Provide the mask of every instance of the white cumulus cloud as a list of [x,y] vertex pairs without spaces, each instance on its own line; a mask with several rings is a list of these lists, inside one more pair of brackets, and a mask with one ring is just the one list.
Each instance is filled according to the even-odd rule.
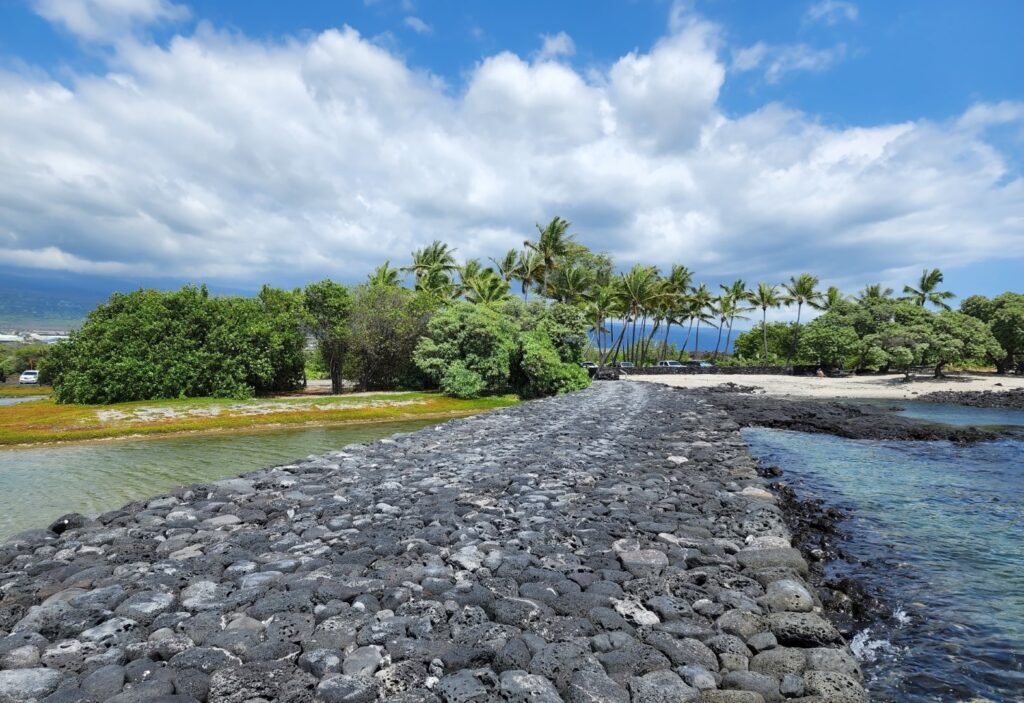
[[[571,220],[581,241],[621,262],[686,263],[703,275],[778,280],[807,269],[850,288],[932,265],[947,267],[1024,254],[1024,182],[995,144],[986,140],[986,125],[1024,124],[1024,104],[979,104],[948,120],[840,127],[776,103],[739,115],[723,112],[718,97],[727,76],[719,28],[692,15],[674,19],[666,35],[650,48],[631,51],[603,68],[578,71],[566,64],[504,52],[483,58],[456,89],[347,27],[271,43],[204,26],[161,46],[141,40],[117,44],[105,72],[80,74],[62,82],[43,73],[0,69],[0,260],[56,270],[181,276],[244,284],[327,275],[356,281],[385,259],[400,265],[412,250],[436,238],[447,240],[463,257],[496,255],[535,234],[533,225],[559,215]],[[752,64],[764,68],[778,57],[768,52]]]
[[854,21],[858,18],[859,10],[856,4],[843,0],[821,0],[812,4],[807,10],[804,16],[805,23],[823,23],[827,25],[835,25],[843,21]]
[[187,19],[190,13],[187,7],[164,0],[31,0],[34,11],[52,23],[85,40],[98,41],[116,39],[138,28],[157,23]]

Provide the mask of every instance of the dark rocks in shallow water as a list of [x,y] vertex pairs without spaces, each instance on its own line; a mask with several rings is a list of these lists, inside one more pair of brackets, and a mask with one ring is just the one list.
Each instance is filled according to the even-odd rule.
[[49,698],[54,701],[164,701],[168,703],[458,701],[616,703],[681,700],[755,703],[835,688],[844,697],[861,691],[849,653],[818,613],[806,558],[792,548],[785,491],[772,491],[758,474],[734,423],[707,402],[654,384],[600,384],[582,393],[540,401],[207,485],[192,486],[85,521],[71,518],[53,531],[31,531],[0,547],[0,702]]
[[919,396],[917,400],[928,402],[954,404],[982,408],[996,408],[1020,410],[1024,410],[1024,387],[1005,391],[942,391],[929,393]]
[[827,400],[784,398],[728,392],[710,392],[706,389],[686,389],[686,393],[704,397],[715,406],[723,410],[742,427],[763,427],[833,435],[854,439],[903,440],[946,440],[961,444],[990,440],[1000,436],[994,432],[972,427],[960,427],[930,423],[897,415],[889,410],[869,405]]

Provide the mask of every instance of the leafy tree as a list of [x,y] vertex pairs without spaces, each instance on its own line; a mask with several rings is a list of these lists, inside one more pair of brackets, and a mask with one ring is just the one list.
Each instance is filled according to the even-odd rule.
[[[758,360],[764,365],[781,361],[792,347],[795,339],[795,326],[791,323],[773,322],[768,324],[758,323],[751,329],[737,335],[734,344],[734,355],[746,360]],[[765,340],[767,340],[767,356],[765,356]]]
[[942,310],[949,310],[950,306],[945,301],[956,297],[952,292],[937,290],[939,284],[943,282],[944,276],[938,268],[922,271],[917,288],[908,285],[903,287],[903,292],[908,295],[907,300],[923,308],[927,303],[931,303]]
[[960,308],[962,312],[980,320],[988,326],[1000,346],[1000,351],[988,360],[995,364],[999,373],[1007,373],[1024,366],[1024,295],[1017,293],[1007,292],[990,299],[979,295],[970,297],[962,301]]
[[478,375],[482,382],[481,392],[499,393],[509,391],[512,357],[517,347],[517,330],[508,317],[492,307],[456,301],[436,314],[429,322],[426,336],[420,340],[413,354],[414,362],[432,381],[444,387],[444,379],[449,372],[466,377],[462,370],[468,370]]
[[361,390],[385,390],[422,387],[424,379],[411,358],[420,337],[426,333],[428,321],[436,303],[431,296],[401,288],[366,285],[356,288],[352,293],[352,304],[347,316],[348,353],[346,360],[346,375],[356,380]]
[[304,304],[309,333],[316,339],[321,355],[330,375],[333,394],[342,393],[342,373],[348,341],[347,321],[352,301],[348,290],[343,286],[329,279],[307,285],[304,291]]
[[[17,375],[26,370],[39,369],[41,365],[45,367],[45,360],[51,349],[49,345],[33,343],[29,344],[14,344],[4,359],[0,371],[13,375]],[[41,378],[41,383],[47,380]]]
[[923,354],[924,363],[935,366],[934,373],[935,377],[940,377],[944,366],[953,363],[970,361],[994,357],[1000,352],[1000,345],[990,330],[982,321],[962,313],[945,310],[931,318],[931,328]]
[[861,347],[861,340],[853,326],[844,322],[838,315],[826,313],[806,325],[800,334],[799,347],[799,356],[823,367],[840,368],[846,366],[847,362],[858,357]]
[[295,388],[302,382],[304,337],[294,295],[265,287],[256,298],[210,298],[205,288],[186,287],[178,291],[141,290],[126,294],[117,294],[91,312],[80,329],[72,333],[68,341],[55,344],[41,371],[52,378],[57,402],[102,403],[197,396],[247,397],[253,394]]

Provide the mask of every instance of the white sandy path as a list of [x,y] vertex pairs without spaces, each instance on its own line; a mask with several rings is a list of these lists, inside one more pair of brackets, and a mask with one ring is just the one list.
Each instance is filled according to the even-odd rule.
[[761,387],[769,395],[785,397],[906,399],[911,399],[917,396],[936,391],[1004,391],[1024,387],[1024,377],[1018,376],[1001,377],[992,375],[978,375],[960,374],[943,379],[921,378],[906,383],[902,374],[837,378],[800,377],[771,375],[742,375],[718,374],[684,375],[672,375],[630,376],[628,380],[659,383],[675,387],[696,388],[720,385],[729,382],[741,385]]

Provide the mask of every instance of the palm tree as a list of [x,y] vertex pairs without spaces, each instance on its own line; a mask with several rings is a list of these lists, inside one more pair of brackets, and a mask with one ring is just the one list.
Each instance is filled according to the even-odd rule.
[[441,300],[448,300],[458,297],[460,289],[454,282],[451,277],[446,271],[439,268],[427,269],[425,274],[416,282],[416,290],[428,293]]
[[847,296],[841,292],[839,288],[835,286],[830,286],[817,303],[809,303],[816,309],[826,311],[832,310],[839,306],[839,304],[848,300]]
[[699,353],[699,338],[700,326],[702,322],[714,327],[713,321],[715,318],[712,310],[714,298],[710,290],[703,282],[696,288],[695,288],[690,296],[690,309],[691,319],[696,321],[696,330],[694,350],[695,354]]
[[368,282],[370,286],[385,288],[394,288],[400,286],[400,270],[389,266],[389,261],[386,261],[376,269],[368,277]]
[[861,303],[884,300],[890,298],[894,292],[892,288],[884,287],[879,283],[867,285],[857,296],[857,301]]
[[682,323],[681,312],[684,305],[684,298],[690,290],[694,275],[685,265],[674,264],[664,282],[664,318],[666,325],[665,333],[662,343],[660,358],[664,358],[667,350],[668,338],[672,325]]
[[469,282],[477,278],[486,271],[492,271],[489,269],[485,269],[479,259],[472,258],[465,261],[462,266],[457,267],[460,281],[460,290],[464,291],[468,289]]
[[509,249],[500,260],[492,258],[490,260],[494,263],[497,268],[498,272],[506,282],[510,283],[516,277],[517,272],[519,252],[515,249]]
[[525,246],[540,256],[543,263],[543,272],[541,294],[545,296],[549,296],[548,285],[550,274],[558,267],[559,259],[567,253],[574,236],[566,234],[571,223],[557,216],[548,225],[542,228],[539,224],[536,225],[539,235],[537,242],[528,241],[524,242]]
[[903,292],[908,295],[906,299],[923,308],[929,302],[944,310],[949,310],[950,306],[945,301],[955,297],[952,292],[936,290],[939,284],[943,282],[944,276],[937,267],[929,271],[924,269],[916,289],[908,285],[903,287]]
[[613,285],[597,286],[588,298],[584,307],[584,314],[590,325],[597,342],[597,347],[599,354],[605,349],[603,342],[603,334],[609,332],[604,323],[611,315],[615,305],[615,294]]
[[435,240],[425,248],[414,251],[412,255],[413,263],[403,270],[415,272],[417,288],[422,280],[433,272],[438,271],[448,274],[458,269],[454,256],[454,250],[439,240]]
[[586,268],[577,266],[570,267],[559,270],[552,293],[555,298],[561,302],[569,304],[574,304],[587,297],[594,283],[594,275],[592,271]]
[[802,307],[805,303],[815,307],[822,298],[822,293],[816,289],[819,282],[819,278],[808,273],[803,273],[796,277],[791,277],[790,282],[783,285],[784,291],[782,302],[787,305],[796,303],[798,307],[794,345],[788,350],[786,365],[790,364],[799,344],[800,323]]
[[749,292],[747,298],[754,306],[762,308],[762,325],[764,352],[763,365],[767,365],[768,357],[768,346],[766,320],[767,308],[779,308],[782,303],[782,299],[779,295],[777,286],[761,282],[757,289]]
[[514,276],[521,282],[521,290],[525,298],[529,300],[529,290],[536,285],[542,278],[544,271],[542,258],[538,254],[528,249],[519,253]]
[[509,298],[509,283],[489,268],[463,282],[466,299],[471,303],[489,305]]
[[737,279],[730,286],[720,285],[724,294],[731,299],[732,305],[729,316],[726,344],[726,350],[730,348],[732,330],[735,318],[744,320],[749,318],[739,313],[747,312],[752,309],[742,305],[748,299],[745,281],[741,279]]
[[614,291],[616,303],[622,316],[622,324],[618,338],[612,348],[601,356],[599,366],[603,367],[609,356],[613,353],[617,353],[623,341],[630,319],[634,320],[640,315],[641,311],[650,299],[657,280],[657,271],[655,267],[636,264],[628,272],[620,274],[620,278],[616,280]]

